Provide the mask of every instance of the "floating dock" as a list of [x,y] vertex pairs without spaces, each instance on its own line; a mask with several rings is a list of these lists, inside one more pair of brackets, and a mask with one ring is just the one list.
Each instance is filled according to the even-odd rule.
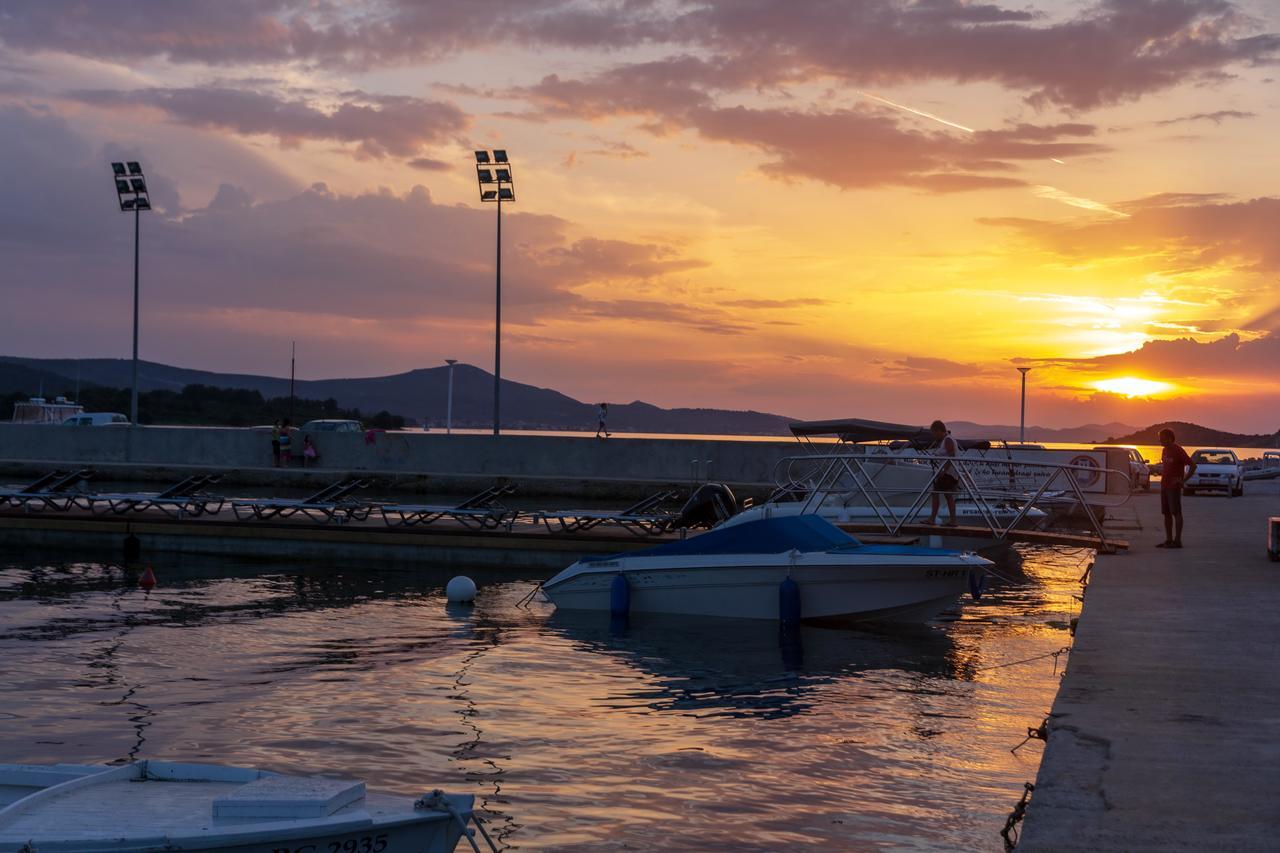
[[1065,676],[1048,721],[1048,738],[1018,846],[1018,851],[1244,851],[1278,849],[1280,828],[1280,564],[1270,562],[1266,553],[1267,517],[1280,514],[1280,484],[1249,482],[1244,498],[1205,496],[1184,498],[1184,550],[1156,549],[1164,537],[1158,494],[1133,499],[1142,527],[1129,554],[1101,559],[1094,566]]

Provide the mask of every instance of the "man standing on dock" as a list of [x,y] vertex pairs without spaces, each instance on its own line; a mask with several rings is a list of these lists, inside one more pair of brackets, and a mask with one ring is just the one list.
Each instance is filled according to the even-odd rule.
[[1155,546],[1163,548],[1182,548],[1183,515],[1182,510],[1182,494],[1184,481],[1194,473],[1196,466],[1183,447],[1175,443],[1175,434],[1171,429],[1165,428],[1159,432],[1159,439],[1163,448],[1161,475],[1161,504],[1166,534],[1166,541]]

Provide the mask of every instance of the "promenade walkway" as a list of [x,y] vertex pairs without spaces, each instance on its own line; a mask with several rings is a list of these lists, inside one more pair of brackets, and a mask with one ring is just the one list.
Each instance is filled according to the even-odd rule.
[[1128,554],[1098,558],[1088,590],[1068,668],[1049,721],[1049,735],[1018,851],[1244,851],[1280,849],[1280,564],[1268,561],[1265,551],[1266,517],[1280,514],[1280,486],[1270,483],[1249,483],[1245,498],[1199,496],[1185,499],[1187,525],[1184,550],[1167,551],[1153,547],[1163,539],[1158,494],[1134,498],[1142,531],[1125,531],[1133,546]]

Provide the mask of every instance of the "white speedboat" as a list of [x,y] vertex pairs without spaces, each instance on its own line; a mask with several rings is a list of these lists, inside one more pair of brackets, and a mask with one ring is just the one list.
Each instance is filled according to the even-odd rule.
[[935,615],[982,578],[992,563],[974,553],[908,546],[863,544],[814,514],[761,519],[716,529],[686,539],[627,554],[578,561],[545,583],[541,590],[559,609],[619,612],[621,597],[627,611],[790,621],[785,585],[798,592],[799,618],[810,622],[878,620],[919,621]]
[[0,765],[0,850],[28,853],[191,851],[236,851],[240,853],[441,853],[454,850],[472,818],[473,796],[435,793],[419,799],[367,792],[363,782],[344,779],[290,776],[246,768],[153,761],[141,761],[117,766],[73,765]]

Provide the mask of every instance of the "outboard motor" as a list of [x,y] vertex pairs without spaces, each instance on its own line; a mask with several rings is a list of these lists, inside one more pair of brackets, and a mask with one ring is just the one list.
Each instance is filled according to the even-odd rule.
[[685,528],[712,527],[736,514],[739,510],[739,505],[731,489],[726,485],[718,483],[706,483],[697,488],[677,514],[672,524],[672,528]]

